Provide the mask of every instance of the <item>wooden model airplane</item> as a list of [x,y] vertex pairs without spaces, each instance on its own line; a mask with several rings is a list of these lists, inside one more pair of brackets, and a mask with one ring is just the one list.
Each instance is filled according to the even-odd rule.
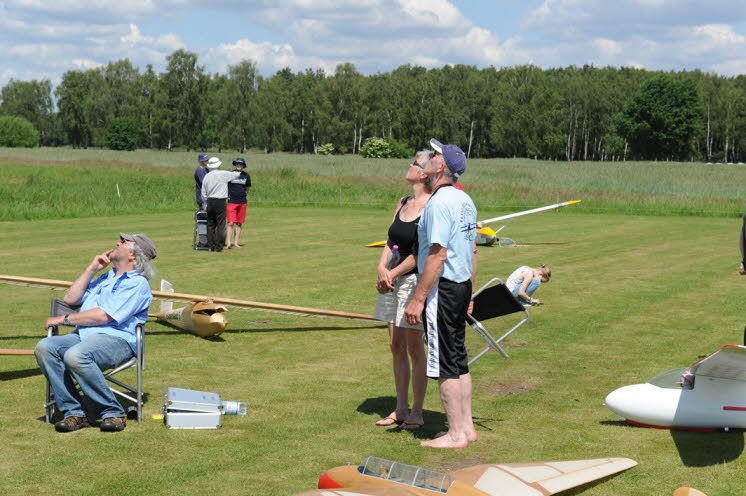
[[[497,242],[499,246],[512,246],[516,244],[512,239],[504,237],[499,237],[496,235],[508,225],[506,223],[496,230],[488,227],[484,227],[485,224],[507,220],[522,216],[560,208],[582,202],[580,200],[573,200],[546,206],[488,219],[478,222],[478,226],[476,240],[476,245],[491,246]],[[381,241],[366,245],[366,247],[381,247],[385,245],[387,241]]]
[[713,431],[720,428],[746,428],[746,346],[726,345],[712,354],[698,361],[688,368],[675,369],[662,373],[643,384],[624,386],[610,393],[605,400],[606,406],[629,423],[648,427]]
[[334,468],[322,474],[318,482],[319,489],[301,493],[295,496],[430,496],[446,494],[450,496],[543,496],[556,494],[587,483],[621,472],[637,465],[636,461],[626,458],[610,458],[568,461],[479,465],[445,473],[374,457],[369,457],[358,466],[351,465]]
[[[175,293],[169,281],[162,281],[161,291],[152,291],[153,297],[168,301],[161,307],[160,312],[148,315],[203,337],[217,336],[224,331],[228,323],[225,317],[226,308],[224,305],[283,313],[290,313],[311,316],[318,316],[380,322],[372,316],[353,313],[251,301],[231,298],[215,297],[181,293]],[[66,289],[72,284],[67,281],[54,280],[4,275],[0,275],[0,282],[26,286],[59,289]],[[28,355],[33,354],[33,350],[16,350],[0,349],[0,355]],[[184,301],[190,304],[186,306],[174,309],[170,301]]]
[[673,492],[672,496],[707,496],[706,494],[696,489],[688,487],[680,487]]

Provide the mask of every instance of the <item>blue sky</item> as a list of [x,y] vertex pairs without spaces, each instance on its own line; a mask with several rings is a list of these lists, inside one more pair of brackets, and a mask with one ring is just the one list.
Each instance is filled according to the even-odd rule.
[[699,69],[727,75],[746,73],[746,2],[739,0],[300,0],[0,0],[0,86],[12,78],[25,80],[47,78],[56,84],[66,70],[96,67],[126,57],[143,70],[148,63],[163,71],[166,56],[181,47],[196,53],[208,72],[225,72],[228,66],[249,58],[256,62],[262,74],[269,75],[286,66],[296,71],[319,67],[331,73],[339,62],[352,62],[365,74],[387,71],[406,63],[433,67],[461,63],[488,68],[530,63],[545,67],[587,64],[640,67],[666,70]]

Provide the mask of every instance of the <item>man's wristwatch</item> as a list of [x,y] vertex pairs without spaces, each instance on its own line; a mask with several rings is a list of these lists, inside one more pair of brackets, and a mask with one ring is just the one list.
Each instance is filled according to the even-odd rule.
[[67,326],[72,326],[72,325],[69,320],[69,314],[66,314],[63,319],[62,324],[62,325]]

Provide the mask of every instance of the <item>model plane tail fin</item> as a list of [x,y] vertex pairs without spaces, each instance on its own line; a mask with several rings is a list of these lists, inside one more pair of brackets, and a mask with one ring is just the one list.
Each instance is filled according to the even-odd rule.
[[[173,293],[174,291],[172,284],[168,281],[164,279],[161,280],[160,289],[161,292],[168,292]],[[170,312],[173,308],[173,301],[162,300],[160,307],[160,312]]]

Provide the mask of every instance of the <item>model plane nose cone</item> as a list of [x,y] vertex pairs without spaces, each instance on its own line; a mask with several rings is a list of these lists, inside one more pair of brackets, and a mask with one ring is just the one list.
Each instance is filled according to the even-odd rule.
[[340,485],[328,476],[327,472],[323,472],[318,481],[318,489],[334,489],[340,488],[344,487]]

